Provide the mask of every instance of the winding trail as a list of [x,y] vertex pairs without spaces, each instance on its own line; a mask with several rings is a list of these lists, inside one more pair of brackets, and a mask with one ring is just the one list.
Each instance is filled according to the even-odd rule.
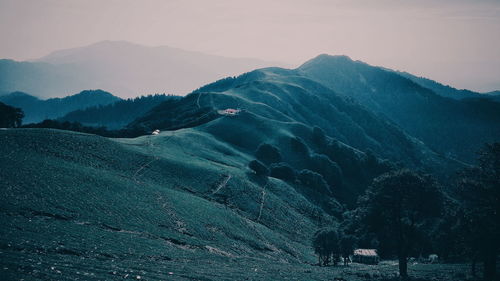
[[262,196],[261,201],[259,213],[257,220],[258,221],[260,221],[260,217],[261,218],[264,205],[265,197],[266,193],[266,189],[267,183],[263,188],[262,192]]
[[215,194],[227,185],[228,181],[232,178],[232,175],[227,175],[224,179],[217,187],[212,193],[213,194]]

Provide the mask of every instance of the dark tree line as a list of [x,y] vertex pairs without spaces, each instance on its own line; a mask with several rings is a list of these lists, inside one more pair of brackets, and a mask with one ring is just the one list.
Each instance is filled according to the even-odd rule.
[[319,258],[320,265],[327,265],[339,252],[339,233],[353,237],[359,247],[377,248],[382,257],[390,258],[397,256],[399,263],[399,271],[402,278],[408,278],[407,260],[411,257],[432,253],[438,253],[444,256],[458,255],[460,261],[471,261],[474,269],[477,262],[483,262],[483,280],[491,281],[496,280],[496,263],[500,246],[500,142],[486,146],[480,153],[477,165],[459,172],[456,188],[444,189],[431,176],[406,169],[388,172],[374,179],[371,185],[359,199],[357,208],[345,213],[342,223],[334,230],[320,231],[313,237],[313,247]]
[[458,183],[458,189],[459,199],[462,205],[461,210],[463,217],[461,228],[463,234],[466,238],[464,242],[467,250],[466,252],[472,256],[474,265],[478,259],[483,260],[484,268],[484,280],[494,280],[496,273],[496,262],[500,246],[500,143],[494,143],[485,147],[479,154],[478,165],[463,171]]
[[117,130],[109,130],[105,127],[95,127],[85,126],[77,122],[67,122],[69,121],[62,122],[54,120],[45,120],[39,123],[23,125],[22,128],[47,128],[65,130],[93,134],[106,137],[117,138],[129,138],[136,137],[150,133],[152,133],[140,128],[129,128]]
[[342,257],[344,261],[344,265],[348,265],[349,255],[353,252],[356,241],[353,236],[347,235],[334,229],[322,229],[315,233],[313,240],[313,247],[315,252],[318,256],[318,264],[321,266],[327,266],[331,263],[335,266],[339,263]]
[[90,107],[83,109],[70,112],[63,117],[59,118],[59,121],[77,122],[94,126],[104,126],[110,128],[121,128],[129,124],[137,118],[142,116],[154,107],[167,100],[174,100],[180,97],[161,94],[155,94],[117,101],[111,104],[101,105]]

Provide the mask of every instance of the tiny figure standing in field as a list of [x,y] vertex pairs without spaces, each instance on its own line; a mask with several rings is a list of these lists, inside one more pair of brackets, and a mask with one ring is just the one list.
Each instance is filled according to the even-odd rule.
[[344,266],[348,266],[351,261],[349,255],[344,255],[343,259],[344,265]]

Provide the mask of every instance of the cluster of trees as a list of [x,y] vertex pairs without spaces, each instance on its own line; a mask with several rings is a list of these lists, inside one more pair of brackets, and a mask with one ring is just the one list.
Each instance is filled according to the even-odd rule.
[[[312,155],[310,158],[318,162],[318,169],[322,170],[322,174],[308,169],[296,170],[286,162],[282,162],[282,156],[280,150],[276,147],[270,144],[263,143],[256,149],[255,156],[257,159],[250,161],[249,168],[253,170],[256,175],[261,176],[268,176],[280,179],[286,182],[293,183],[297,182],[298,183],[309,188],[314,191],[321,194],[333,194],[330,186],[323,176],[324,175],[340,174],[337,170],[332,172],[327,168],[332,166],[328,162],[333,162],[325,156]],[[307,147],[302,142],[292,138],[294,144],[301,147],[300,150],[303,153],[308,153]],[[327,162],[328,163],[322,165],[322,161]]]
[[[325,132],[317,126],[310,131],[310,136],[298,137],[290,137],[289,144],[279,148],[272,144],[266,143],[260,144],[255,152],[255,160],[250,161],[249,166],[257,175],[277,178],[289,183],[295,183],[308,189],[303,191],[334,197],[340,202],[351,207],[355,206],[357,198],[370,184],[374,177],[394,169],[394,165],[388,161],[377,158],[373,152],[369,151],[363,153],[345,145],[336,140],[326,136]],[[325,211],[332,213],[329,209]]]
[[459,208],[460,214],[460,221],[458,225],[458,230],[462,235],[465,254],[469,254],[472,258],[473,266],[473,271],[475,274],[475,264],[478,259],[483,261],[484,265],[484,276],[486,280],[492,280],[496,275],[496,264],[497,258],[500,248],[500,143],[495,143],[487,146],[479,153],[478,165],[465,170],[462,173],[458,183],[458,199],[461,204]]
[[312,134],[311,138],[314,150],[315,157],[312,157],[318,165],[316,165],[315,171],[322,174],[325,169],[331,171],[330,176],[325,178],[327,182],[333,184],[336,188],[336,197],[344,203],[350,206],[354,206],[359,195],[361,195],[374,178],[382,174],[395,169],[395,165],[389,161],[380,159],[369,149],[364,153],[360,152],[348,147],[337,140],[328,138],[323,130],[319,127],[315,126],[312,130]]
[[23,111],[19,108],[13,107],[0,102],[0,127],[3,128],[11,128],[20,127],[22,124],[22,120],[24,116],[24,115]]
[[358,246],[366,248],[377,248],[382,257],[398,257],[400,275],[404,278],[408,277],[407,262],[409,257],[437,252],[442,256],[449,256],[452,251],[464,260],[470,257],[474,268],[476,261],[482,261],[484,265],[483,280],[495,280],[496,272],[496,262],[500,245],[500,142],[486,146],[481,152],[477,166],[461,171],[455,188],[446,189],[430,176],[405,169],[388,172],[374,179],[372,184],[359,199],[357,208],[345,213],[343,222],[339,225],[338,230],[320,231],[313,237],[313,245],[321,264],[328,264],[332,256],[338,255],[340,239],[338,233],[354,237]]
[[355,239],[353,236],[347,235],[334,229],[322,229],[315,233],[313,240],[313,247],[315,252],[318,256],[318,264],[321,266],[326,266],[332,263],[335,267],[340,260],[342,256],[344,260],[344,264],[347,264],[349,259],[349,255],[353,252],[355,244]]

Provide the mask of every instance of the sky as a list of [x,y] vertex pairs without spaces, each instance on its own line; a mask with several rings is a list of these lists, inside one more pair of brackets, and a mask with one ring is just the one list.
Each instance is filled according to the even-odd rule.
[[83,46],[104,40],[122,40],[149,46],[165,45],[190,50],[230,57],[247,57],[282,62],[295,67],[318,54],[347,55],[354,59],[430,78],[455,87],[481,91],[500,90],[500,0],[246,0],[6,0],[0,0],[0,58],[23,60],[39,58],[56,50]]

